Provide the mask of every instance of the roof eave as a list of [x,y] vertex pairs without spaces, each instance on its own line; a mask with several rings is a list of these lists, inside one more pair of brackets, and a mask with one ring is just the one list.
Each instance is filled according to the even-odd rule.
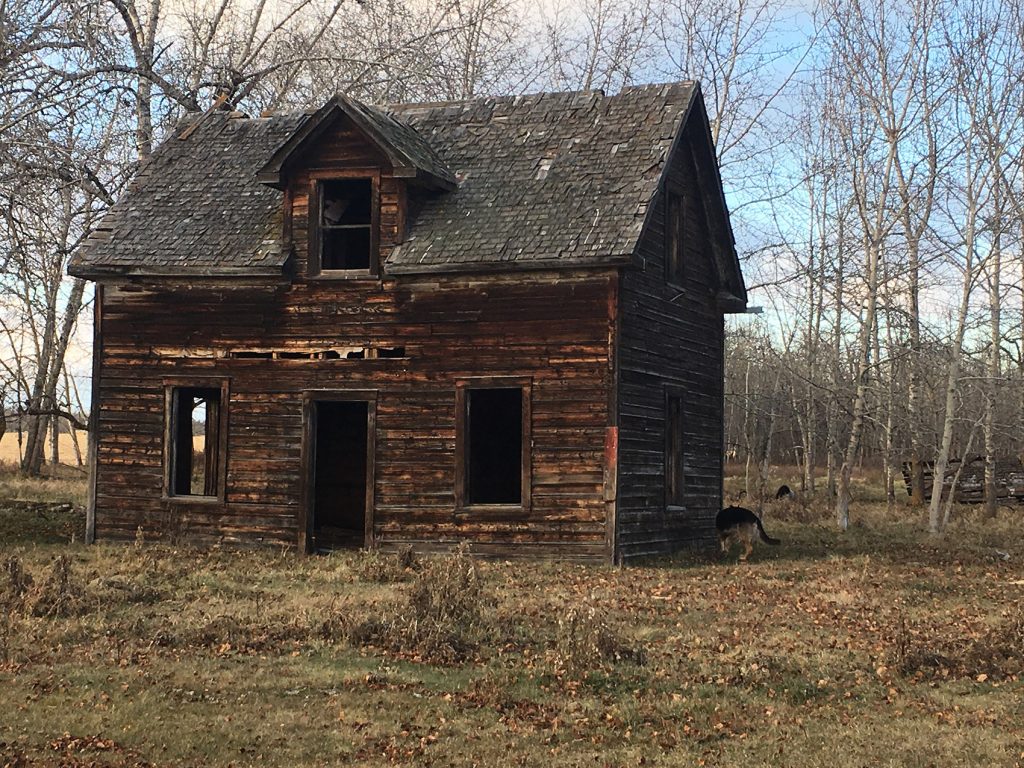
[[282,170],[272,171],[261,169],[255,176],[257,182],[281,191],[285,189],[287,185]]
[[283,266],[223,267],[190,268],[186,267],[173,268],[156,268],[143,266],[113,265],[92,265],[79,263],[68,266],[68,275],[97,282],[129,278],[182,279],[190,280],[210,278],[214,279],[231,278],[243,278],[264,279],[285,277]]
[[723,289],[716,294],[716,302],[718,307],[723,313],[730,314],[738,314],[745,313],[747,308],[747,301],[745,291],[743,296],[738,296],[731,292]]
[[384,271],[387,276],[391,276],[484,273],[513,273],[527,271],[590,269],[606,268],[611,269],[631,266],[633,262],[633,253],[598,256],[586,259],[575,259],[569,260],[558,257],[546,259],[534,259],[519,261],[470,262],[435,264],[390,265],[385,262]]
[[400,170],[396,167],[394,170],[394,176],[400,178],[406,178],[419,186],[440,191],[453,192],[457,190],[458,185],[453,178],[438,175],[422,169],[414,167],[405,167]]

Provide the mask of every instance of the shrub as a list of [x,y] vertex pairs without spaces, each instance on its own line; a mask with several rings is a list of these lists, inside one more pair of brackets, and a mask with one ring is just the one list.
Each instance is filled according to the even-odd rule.
[[593,606],[573,606],[559,619],[554,650],[554,661],[556,672],[574,679],[581,679],[591,672],[622,662],[629,662],[640,666],[645,662],[646,650],[640,645],[631,646],[615,633],[611,626],[602,620]]
[[417,569],[419,565],[419,562],[412,545],[407,545],[397,550],[396,555],[399,566],[404,570],[409,571]]
[[829,517],[830,512],[827,505],[801,496],[791,496],[771,503],[770,507],[771,513],[771,519],[780,521],[807,524],[821,522]]
[[413,644],[426,655],[436,658],[457,660],[464,658],[476,648],[486,633],[483,612],[484,603],[492,602],[485,592],[476,562],[469,554],[468,546],[462,543],[451,556],[431,560],[413,582],[409,598],[409,612],[406,633]]
[[901,617],[889,657],[894,667],[903,675],[917,677],[1006,678],[1024,673],[1024,609],[1015,604],[1012,609],[995,625],[977,634],[949,636],[936,629],[908,625],[905,618]]
[[359,618],[344,607],[322,623],[319,634],[326,640],[344,639],[355,645],[374,645],[425,660],[443,663],[458,663],[471,656],[489,636],[490,625],[484,618],[484,608],[494,602],[487,593],[476,563],[470,555],[467,546],[461,544],[452,555],[430,559],[414,575],[406,603],[380,607],[372,616]]
[[78,581],[73,572],[71,559],[66,555],[61,555],[55,559],[49,577],[39,588],[27,594],[28,602],[31,606],[31,613],[36,616],[63,617],[75,615],[80,612],[84,605],[84,588]]
[[78,613],[83,603],[83,590],[73,575],[71,561],[67,555],[61,555],[54,560],[49,577],[40,584],[25,570],[19,558],[12,556],[6,561],[7,584],[1,605],[8,615],[20,614],[41,617],[68,616]]

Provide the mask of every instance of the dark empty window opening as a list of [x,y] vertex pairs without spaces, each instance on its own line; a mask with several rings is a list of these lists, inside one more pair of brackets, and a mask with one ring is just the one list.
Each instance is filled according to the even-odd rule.
[[378,349],[378,358],[404,358],[406,355],[404,346],[399,346],[395,347],[382,347]]
[[320,233],[321,241],[320,265],[322,270],[369,270],[371,266],[372,232],[372,183],[370,179],[346,179],[325,181],[321,183]]
[[170,437],[171,445],[169,490],[171,496],[218,496],[220,462],[221,388],[175,387],[171,393]]
[[666,404],[666,438],[665,461],[666,505],[679,506],[684,505],[684,492],[685,488],[684,477],[683,401],[681,397],[669,394]]
[[465,461],[467,486],[465,497],[468,504],[522,504],[523,430],[523,389],[518,388],[488,388],[467,390],[465,399],[467,434]]
[[685,197],[679,189],[667,189],[665,230],[666,234],[665,253],[667,282],[680,286],[684,284],[685,277],[684,266],[684,243],[686,223],[686,202]]

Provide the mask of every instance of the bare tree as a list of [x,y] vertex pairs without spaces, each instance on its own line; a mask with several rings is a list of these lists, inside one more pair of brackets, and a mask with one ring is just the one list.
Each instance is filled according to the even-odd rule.
[[907,136],[919,118],[926,93],[929,29],[935,12],[931,0],[923,0],[898,8],[884,4],[869,6],[855,0],[841,0],[829,6],[828,41],[831,57],[830,75],[838,84],[846,112],[838,125],[848,163],[850,191],[864,255],[861,295],[862,317],[857,343],[855,386],[848,437],[839,474],[836,505],[837,524],[844,530],[849,524],[850,482],[867,415],[870,375],[877,360],[872,361],[873,341],[877,333],[879,280],[886,243],[900,219],[899,170]]
[[343,0],[293,0],[287,3],[243,5],[237,0],[221,0],[213,5],[198,2],[190,6],[166,6],[162,0],[90,0],[75,8],[74,21],[61,45],[79,51],[79,58],[62,60],[51,68],[62,82],[113,90],[132,100],[137,154],[141,160],[150,154],[160,126],[176,119],[182,111],[198,111],[219,96],[231,104],[244,103],[273,72],[310,59],[309,51],[281,57],[280,41],[298,28],[314,39],[335,21]]
[[649,0],[630,2],[623,0],[586,0],[574,4],[559,3],[542,12],[543,44],[543,67],[548,73],[548,86],[558,89],[592,89],[617,90],[643,77],[652,54],[649,37],[652,27],[652,8]]
[[40,145],[24,149],[24,166],[17,188],[5,191],[6,204],[0,229],[10,248],[2,287],[8,297],[8,309],[15,315],[3,320],[13,347],[24,350],[8,368],[17,379],[24,398],[18,405],[27,433],[21,468],[31,474],[38,474],[43,463],[46,432],[57,430],[56,419],[61,413],[69,414],[66,393],[63,402],[59,395],[67,352],[85,299],[85,281],[65,279],[67,261],[90,228],[102,207],[97,204],[89,179],[67,179],[75,173],[74,168],[56,168],[54,173],[38,173],[37,153],[49,151],[49,141],[59,141],[63,150],[80,159],[82,168],[88,166],[90,158],[81,156],[80,152],[101,153],[108,147],[101,132],[99,146],[77,147],[79,125],[69,117],[58,133],[39,134]]
[[973,290],[983,271],[989,275],[990,327],[994,335],[988,372],[992,379],[987,388],[983,420],[986,443],[986,484],[990,513],[995,514],[994,464],[994,388],[1001,373],[999,350],[999,273],[1002,268],[1002,250],[1004,203],[1002,166],[1009,139],[1004,131],[1016,129],[1016,92],[1010,72],[1001,68],[1005,60],[1001,48],[1007,39],[1000,33],[1007,21],[1002,4],[979,0],[962,5],[958,19],[945,27],[955,81],[953,101],[955,134],[961,151],[950,178],[946,214],[949,230],[949,264],[960,274],[960,289],[946,379],[942,438],[935,464],[933,489],[929,509],[929,531],[939,534],[946,520],[941,514],[942,481],[951,456],[954,428],[958,414],[957,401]]

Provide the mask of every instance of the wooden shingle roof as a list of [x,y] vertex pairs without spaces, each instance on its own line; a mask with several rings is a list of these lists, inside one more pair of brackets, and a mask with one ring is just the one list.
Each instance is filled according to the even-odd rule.
[[434,192],[424,196],[409,222],[406,241],[394,249],[384,265],[389,274],[625,264],[631,260],[670,151],[699,89],[693,82],[627,88],[612,97],[599,92],[557,93],[434,104],[369,107],[338,96],[316,112],[247,120],[224,112],[209,112],[182,138],[166,139],[73,260],[70,273],[94,278],[124,274],[182,275],[280,275],[288,256],[281,242],[283,197],[279,189],[291,155],[332,108],[364,120],[392,159]]
[[144,164],[130,186],[72,258],[69,273],[94,278],[124,274],[183,276],[229,275],[280,276],[287,257],[282,245],[283,194],[255,181],[254,172],[302,123],[306,116],[300,113],[265,119],[245,119],[219,110],[192,118],[199,121],[166,139]]
[[387,271],[396,274],[432,271],[467,271],[491,268],[531,268],[623,263],[630,261],[674,138],[679,131],[694,90],[692,82],[628,88],[611,97],[598,92],[560,93],[478,100],[434,106],[393,106],[394,114],[412,124],[442,155],[458,181],[458,193],[431,198],[410,224],[408,240],[396,248],[386,264]]

